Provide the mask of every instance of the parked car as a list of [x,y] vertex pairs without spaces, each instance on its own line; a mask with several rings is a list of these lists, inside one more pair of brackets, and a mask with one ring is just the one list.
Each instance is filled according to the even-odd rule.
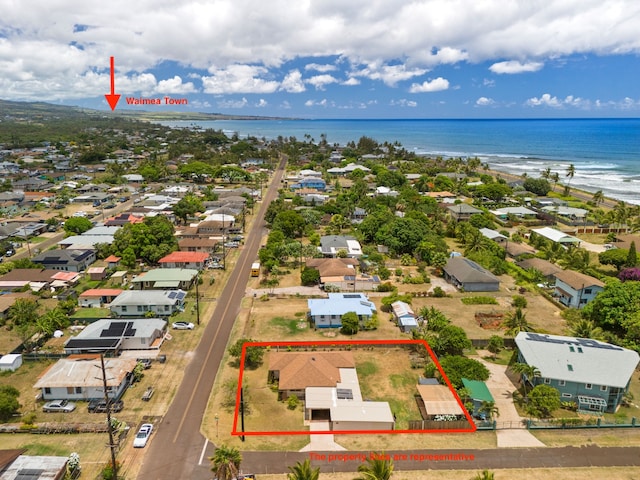
[[[88,405],[88,413],[107,413],[107,402],[104,400],[91,400]],[[111,400],[109,403],[111,413],[112,412],[120,412],[124,407],[124,402],[121,400]]]
[[5,254],[6,257],[10,257],[14,255],[15,253],[15,251],[10,249],[6,251]]
[[143,424],[138,431],[134,439],[133,444],[133,448],[141,448],[145,447],[151,434],[153,430],[153,424]]
[[179,321],[177,322],[172,323],[172,327],[173,329],[184,330],[193,330],[195,326],[194,325],[194,324],[190,322]]
[[75,403],[64,400],[53,400],[55,401],[50,401],[44,404],[43,408],[43,412],[49,413],[52,412],[59,412],[68,413],[74,411],[76,407]]

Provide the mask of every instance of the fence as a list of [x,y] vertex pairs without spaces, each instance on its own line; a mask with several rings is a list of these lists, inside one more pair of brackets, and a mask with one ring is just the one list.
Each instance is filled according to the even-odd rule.
[[471,428],[470,423],[466,420],[443,421],[425,420],[409,420],[408,422],[409,430],[467,430]]

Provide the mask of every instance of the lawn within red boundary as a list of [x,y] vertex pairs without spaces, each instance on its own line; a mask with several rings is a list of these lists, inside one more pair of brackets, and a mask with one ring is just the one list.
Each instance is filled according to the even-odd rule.
[[244,343],[241,354],[238,387],[234,414],[232,435],[237,436],[282,435],[310,435],[310,430],[296,431],[262,431],[256,432],[238,431],[238,423],[240,411],[241,396],[246,350],[249,347],[324,347],[354,345],[387,345],[391,346],[406,345],[423,345],[426,349],[448,387],[464,413],[469,425],[468,429],[386,430],[337,430],[312,432],[315,434],[380,434],[423,433],[472,433],[476,431],[476,426],[444,372],[435,355],[426,341],[422,340],[354,340],[350,341],[317,341],[295,342],[250,342]]

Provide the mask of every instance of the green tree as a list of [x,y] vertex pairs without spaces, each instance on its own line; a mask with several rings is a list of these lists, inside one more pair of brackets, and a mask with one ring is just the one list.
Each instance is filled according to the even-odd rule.
[[529,395],[529,401],[526,408],[528,414],[538,418],[548,418],[552,412],[558,409],[561,405],[560,392],[555,388],[549,385],[541,384],[536,386],[535,386]]
[[172,208],[174,215],[184,223],[186,224],[188,217],[198,212],[202,212],[204,209],[202,201],[198,197],[191,193],[189,193],[177,202]]
[[374,454],[367,459],[367,464],[360,464],[358,467],[359,476],[353,480],[388,480],[392,477],[394,468],[393,462],[386,454]]
[[463,355],[464,350],[472,348],[472,344],[463,328],[455,325],[446,325],[439,330],[435,341],[432,347],[433,351],[439,356],[450,355]]
[[592,200],[596,206],[597,208],[597,206],[605,201],[605,197],[603,191],[599,190],[593,194],[592,199]]
[[347,312],[342,315],[341,322],[342,325],[340,330],[343,334],[350,335],[354,335],[358,333],[359,329],[359,318],[355,312]]
[[92,222],[88,219],[84,217],[71,217],[64,222],[63,228],[67,234],[71,235],[72,234],[79,235],[93,228]]
[[540,196],[546,196],[551,189],[551,186],[546,178],[538,178],[528,177],[523,183],[523,188],[528,191]]
[[21,406],[18,399],[19,399],[20,393],[18,389],[10,385],[0,385],[0,421],[5,422],[11,419],[13,415],[19,410]]
[[288,467],[291,473],[287,474],[287,480],[318,480],[320,473],[320,468],[318,467],[312,468],[309,458],[302,462],[299,461],[293,466]]
[[56,330],[64,329],[69,323],[68,317],[60,307],[57,306],[53,309],[49,309],[35,321],[38,331],[50,337]]
[[[248,368],[255,368],[262,364],[264,353],[264,348],[262,347],[252,346],[254,347],[247,347],[245,355],[245,366]],[[237,358],[239,363],[242,352],[243,345],[246,343],[253,343],[256,341],[249,338],[241,338],[233,345],[228,350],[230,355]]]
[[507,329],[507,334],[515,337],[518,333],[523,332],[531,332],[535,331],[532,325],[528,321],[525,314],[521,308],[516,308],[515,311],[508,313],[505,320],[504,325]]
[[587,319],[593,321],[595,325],[603,329],[605,333],[612,334],[617,338],[617,343],[637,349],[640,341],[640,332],[637,328],[638,324],[637,314],[640,303],[640,281],[627,281],[623,283],[616,279],[611,279],[606,283],[603,291],[599,292],[597,296],[582,309],[582,316]]
[[10,308],[9,307],[8,317],[14,326],[27,325],[34,325],[38,317],[38,304],[33,300],[22,298],[18,298]]
[[598,259],[601,265],[611,265],[615,266],[618,271],[622,269],[625,265],[627,261],[629,255],[629,251],[625,249],[614,248],[609,250],[606,250],[598,254]]
[[576,170],[574,164],[570,164],[567,168],[565,175],[568,179],[568,181],[565,187],[565,193],[568,194],[570,190],[570,183],[574,176],[575,176]]
[[301,281],[302,285],[308,286],[317,285],[320,280],[320,275],[318,270],[314,268],[304,267],[301,273]]
[[280,230],[286,238],[297,238],[301,236],[305,229],[306,223],[302,215],[295,211],[291,210],[286,210],[277,214],[274,218],[272,228],[275,230]]
[[209,458],[213,465],[211,469],[215,474],[215,478],[218,480],[231,480],[237,477],[242,459],[241,453],[237,448],[220,445],[215,451],[213,456]]
[[630,245],[627,257],[625,262],[625,266],[628,267],[635,267],[638,263],[637,259],[637,255],[635,241],[632,241]]
[[447,377],[453,386],[457,389],[463,387],[462,378],[484,381],[489,378],[489,370],[480,362],[476,360],[457,355],[452,355],[440,359],[440,364]]
[[492,335],[489,340],[487,346],[487,350],[492,353],[494,360],[499,352],[504,349],[504,341],[502,337],[498,335]]
[[204,183],[209,178],[213,176],[215,171],[213,166],[200,161],[195,161],[178,166],[178,174],[184,178],[190,180],[192,180],[196,183]]

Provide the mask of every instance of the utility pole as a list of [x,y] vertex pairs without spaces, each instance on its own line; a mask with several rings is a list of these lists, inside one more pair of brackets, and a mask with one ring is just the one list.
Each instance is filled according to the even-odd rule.
[[113,427],[111,421],[111,401],[108,396],[106,372],[104,360],[104,356],[101,352],[100,356],[102,376],[104,395],[104,399],[106,403],[107,422],[107,426],[109,438],[109,445],[111,456],[112,471],[113,473],[112,480],[118,480],[117,473],[116,450],[117,445],[114,443],[113,434]]
[[196,276],[196,312],[197,324],[200,325],[200,319],[199,298],[199,287],[200,275],[199,272]]

